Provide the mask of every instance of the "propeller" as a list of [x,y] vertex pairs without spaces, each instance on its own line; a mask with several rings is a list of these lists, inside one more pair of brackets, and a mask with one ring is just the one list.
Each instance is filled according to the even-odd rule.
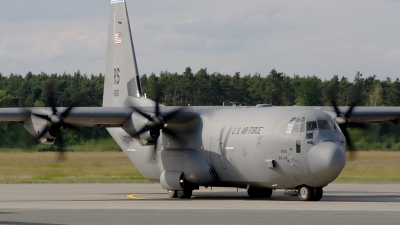
[[179,108],[162,116],[161,115],[159,105],[159,98],[157,97],[155,101],[155,113],[152,115],[148,114],[140,109],[134,106],[131,106],[132,109],[148,120],[145,126],[139,131],[135,134],[135,136],[139,136],[144,133],[149,131],[150,136],[154,139],[152,142],[156,148],[158,141],[159,135],[160,137],[161,132],[176,140],[179,140],[178,135],[173,131],[167,128],[167,124],[168,120],[173,119],[177,114],[183,110],[183,108]]
[[58,148],[59,156],[58,155],[59,160],[65,160],[66,158],[65,154],[66,150],[65,147],[65,143],[61,129],[62,128],[70,129],[75,130],[79,130],[79,128],[75,126],[65,123],[65,120],[68,116],[71,111],[77,104],[75,102],[62,112],[58,112],[55,104],[52,92],[51,90],[47,100],[52,110],[52,115],[47,115],[39,114],[32,112],[31,113],[36,116],[47,121],[48,121],[49,126],[47,126],[40,132],[36,138],[39,143],[41,138],[42,138],[48,133],[49,135],[58,139],[59,144]]
[[345,114],[342,113],[339,109],[335,101],[331,99],[331,102],[333,106],[336,113],[336,117],[334,118],[337,123],[339,126],[345,138],[348,145],[350,154],[350,158],[354,158],[356,149],[354,147],[350,137],[348,133],[347,128],[355,127],[362,128],[366,128],[367,126],[366,124],[360,123],[356,123],[350,122],[349,117],[350,119],[353,110],[356,104],[357,103],[352,104]]

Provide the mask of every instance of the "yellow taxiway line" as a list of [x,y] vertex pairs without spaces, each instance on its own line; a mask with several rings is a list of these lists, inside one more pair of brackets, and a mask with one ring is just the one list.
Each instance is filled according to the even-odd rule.
[[127,195],[126,197],[131,199],[140,200],[145,200],[145,198],[142,198],[138,197],[134,194],[129,194],[131,195]]

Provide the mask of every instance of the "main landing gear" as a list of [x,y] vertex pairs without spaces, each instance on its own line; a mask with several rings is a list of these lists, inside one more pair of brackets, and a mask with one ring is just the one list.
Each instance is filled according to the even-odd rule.
[[174,198],[187,199],[191,198],[193,191],[192,189],[185,189],[183,190],[168,190],[168,195],[170,198]]
[[273,190],[268,188],[262,188],[252,187],[250,186],[247,190],[247,192],[250,198],[267,198],[271,197]]
[[298,196],[300,200],[305,201],[318,201],[322,198],[323,194],[323,191],[322,187],[312,188],[314,187],[304,186],[300,186],[298,189]]

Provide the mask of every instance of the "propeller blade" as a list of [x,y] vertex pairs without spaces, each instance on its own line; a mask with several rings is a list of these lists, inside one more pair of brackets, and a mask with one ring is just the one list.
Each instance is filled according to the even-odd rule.
[[188,139],[184,137],[180,136],[177,135],[179,134],[175,132],[170,129],[166,128],[165,127],[162,131],[165,136],[172,141],[175,142],[174,146],[186,146],[188,143]]
[[77,105],[73,103],[73,104],[68,107],[61,115],[63,118],[66,118],[71,110]]
[[171,137],[177,141],[179,141],[178,135],[174,132],[167,128],[163,128],[165,129],[162,129],[162,132]]
[[145,125],[142,129],[135,134],[133,135],[136,136],[141,136],[139,135],[147,131],[148,130],[146,126]]
[[331,102],[337,115],[337,117],[340,117],[341,115],[341,113],[337,106],[335,101],[333,100],[331,100]]
[[54,115],[58,114],[57,113],[57,110],[55,106],[54,99],[51,94],[48,98],[48,101],[52,110],[53,114]]
[[345,117],[349,119],[349,117],[350,117],[353,110],[356,104],[357,103],[353,103],[352,105],[347,112],[346,111]]
[[159,96],[157,96],[155,104],[156,104],[155,107],[155,115],[158,116],[160,115],[159,104]]
[[37,114],[35,113],[31,113],[34,115],[42,119],[44,119],[48,121],[50,121],[50,118],[46,115]]
[[346,128],[342,130],[343,133],[345,137],[347,143],[349,147],[349,151],[355,151],[355,149],[354,149],[349,135]]
[[37,140],[41,139],[49,130],[46,126],[39,134],[37,138]]
[[143,116],[145,118],[150,120],[152,118],[147,114],[145,113],[141,110],[136,107],[132,106],[130,107],[136,112]]
[[66,155],[65,144],[62,133],[60,131],[59,137],[58,135],[59,146],[58,151],[59,153],[58,160],[62,161],[66,160]]
[[169,113],[163,117],[163,120],[166,122],[170,119],[174,118],[179,112],[183,111],[183,108],[179,108],[179,109],[173,111]]

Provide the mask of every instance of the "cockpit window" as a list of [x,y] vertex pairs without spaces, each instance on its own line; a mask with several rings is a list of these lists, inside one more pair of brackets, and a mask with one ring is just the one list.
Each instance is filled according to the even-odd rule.
[[309,131],[318,130],[317,123],[316,121],[310,121],[308,122],[307,123],[307,131]]
[[299,133],[300,129],[300,124],[296,123],[297,124],[294,124],[292,131],[292,133]]
[[318,120],[317,123],[318,121],[318,126],[320,130],[330,130],[331,128],[327,120]]
[[329,125],[331,129],[332,130],[337,131],[337,128],[334,121],[332,120],[328,120]]
[[285,131],[286,134],[294,133],[298,133],[305,132],[305,117],[293,117],[289,122]]

